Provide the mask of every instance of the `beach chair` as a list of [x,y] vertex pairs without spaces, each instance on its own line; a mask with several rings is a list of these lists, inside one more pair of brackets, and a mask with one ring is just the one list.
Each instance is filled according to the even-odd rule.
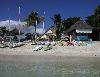
[[15,48],[16,46],[16,44],[12,43],[10,43],[9,46],[9,48]]
[[8,46],[3,40],[0,44],[0,48],[4,48],[8,47]]
[[33,51],[37,51],[42,49],[44,47],[41,45],[36,46],[33,50]]
[[22,46],[25,44],[22,42],[18,42],[17,45],[17,47]]
[[12,48],[14,48],[19,47],[25,45],[21,42],[17,42],[19,43],[9,43],[9,47]]
[[7,46],[8,45],[2,44],[0,44],[0,48],[6,48]]
[[44,51],[46,51],[52,49],[52,45],[50,44],[44,46]]

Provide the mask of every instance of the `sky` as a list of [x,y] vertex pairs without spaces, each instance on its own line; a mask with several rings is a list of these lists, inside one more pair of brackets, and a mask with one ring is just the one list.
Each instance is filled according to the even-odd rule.
[[[54,14],[60,13],[62,17],[62,19],[71,17],[75,17],[75,16],[84,18],[88,16],[93,14],[93,12],[97,5],[100,5],[100,0],[0,0],[0,21],[4,20],[8,20],[9,16],[11,20],[18,20],[18,7],[21,6],[21,13],[20,17],[21,21],[25,20],[27,17],[31,12],[32,11],[37,11],[40,16],[43,15],[43,14],[45,10],[45,27],[46,29],[53,25],[53,20],[52,22],[51,16],[52,18]],[[8,10],[9,7],[9,12]],[[41,27],[40,25],[39,27]]]

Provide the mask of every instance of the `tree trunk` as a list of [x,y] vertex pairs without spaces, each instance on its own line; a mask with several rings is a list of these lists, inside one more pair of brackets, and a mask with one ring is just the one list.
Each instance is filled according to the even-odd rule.
[[36,38],[36,26],[34,27],[35,29],[35,40]]
[[34,39],[33,43],[37,44],[36,43],[36,26],[34,26],[34,37],[33,35]]

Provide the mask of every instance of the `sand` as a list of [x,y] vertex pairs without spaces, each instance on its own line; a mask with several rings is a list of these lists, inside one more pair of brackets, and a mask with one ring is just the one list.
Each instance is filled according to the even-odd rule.
[[94,40],[93,45],[89,46],[57,46],[59,45],[53,46],[53,49],[47,51],[41,50],[37,51],[33,51],[33,50],[35,46],[36,45],[31,45],[31,43],[27,43],[26,45],[20,47],[14,48],[0,48],[0,56],[3,55],[26,55],[41,56],[75,56],[90,57],[100,57],[100,41],[95,41]]

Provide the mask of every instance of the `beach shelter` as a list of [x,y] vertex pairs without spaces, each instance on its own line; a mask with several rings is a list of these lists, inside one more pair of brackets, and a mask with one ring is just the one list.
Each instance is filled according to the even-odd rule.
[[66,31],[65,31],[67,34],[74,35],[74,39],[75,37],[78,41],[78,39],[81,40],[85,40],[83,41],[88,40],[89,40],[91,33],[92,35],[92,30],[93,28],[84,21],[82,20],[77,21],[74,25],[73,25]]
[[48,29],[47,29],[45,33],[38,38],[44,38],[51,42],[52,41],[54,41],[56,37],[56,32],[55,34],[54,26],[52,26]]
[[53,29],[51,29],[47,31],[46,34],[48,38],[49,43],[50,42],[54,41],[54,40],[56,36],[56,35]]

